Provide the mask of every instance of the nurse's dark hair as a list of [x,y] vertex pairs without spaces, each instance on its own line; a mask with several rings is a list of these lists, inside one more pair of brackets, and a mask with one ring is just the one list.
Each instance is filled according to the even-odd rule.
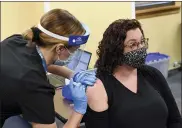
[[119,19],[110,24],[108,28],[105,31],[102,39],[99,43],[98,50],[97,48],[97,53],[98,59],[95,66],[97,67],[97,75],[104,71],[108,72],[111,74],[113,73],[115,68],[120,64],[123,55],[124,47],[124,43],[128,31],[134,29],[139,28],[143,35],[144,36],[143,30],[140,23],[135,19]]
[[[85,33],[85,29],[83,28],[81,24],[72,14],[65,10],[61,9],[53,9],[43,15],[40,20],[40,23],[42,27],[51,32],[59,35],[67,37],[70,35],[82,35]],[[68,47],[68,42],[66,41],[64,41],[51,37],[37,29],[36,25],[35,27],[32,27],[32,29],[29,29],[22,34],[25,39],[29,41],[30,44],[36,44],[43,47],[52,47],[57,44],[61,43]],[[38,32],[38,40],[35,40],[34,39],[37,34]],[[34,30],[34,34],[33,32]],[[37,39],[37,37],[35,38]],[[36,34],[35,33],[36,31]]]

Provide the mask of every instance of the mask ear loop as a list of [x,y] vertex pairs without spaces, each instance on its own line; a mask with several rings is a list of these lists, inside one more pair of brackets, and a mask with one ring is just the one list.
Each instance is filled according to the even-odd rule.
[[75,53],[71,53],[67,47],[65,46],[66,51],[67,50],[70,55],[73,55]]

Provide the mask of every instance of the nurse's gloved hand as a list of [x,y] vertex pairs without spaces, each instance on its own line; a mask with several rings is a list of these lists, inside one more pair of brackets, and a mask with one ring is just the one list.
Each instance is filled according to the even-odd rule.
[[74,82],[72,78],[70,79],[70,83],[67,85],[70,89],[71,94],[74,105],[74,110],[79,113],[84,114],[86,113],[87,105],[87,101],[86,90],[86,86],[80,83],[78,83]]
[[91,69],[93,70],[87,70],[76,73],[73,77],[73,81],[78,83],[78,82],[88,86],[90,86],[94,85],[94,84],[96,81],[96,69]]
[[70,93],[72,93],[69,86],[68,85],[64,85],[66,86],[63,86],[62,91],[62,96],[68,100],[72,101],[72,94]]

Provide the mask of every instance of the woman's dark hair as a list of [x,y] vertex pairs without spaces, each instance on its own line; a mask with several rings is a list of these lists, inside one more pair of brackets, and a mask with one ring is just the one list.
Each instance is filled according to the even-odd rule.
[[97,74],[98,76],[101,72],[106,71],[112,74],[115,68],[120,64],[123,54],[124,46],[124,42],[126,38],[126,35],[128,31],[134,29],[139,28],[144,36],[143,29],[142,30],[141,25],[138,20],[132,19],[119,19],[110,24],[109,26],[104,33],[103,36],[102,40],[99,43],[98,50],[97,48],[97,53],[98,59],[96,63],[97,70]]

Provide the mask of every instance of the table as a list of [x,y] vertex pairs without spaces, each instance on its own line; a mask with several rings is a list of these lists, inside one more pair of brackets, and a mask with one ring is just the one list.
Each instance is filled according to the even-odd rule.
[[62,95],[62,90],[60,89],[55,91],[54,102],[55,109],[56,113],[56,117],[62,121],[64,123],[65,123],[71,114],[73,110],[72,107],[73,106],[72,103],[65,99],[64,98]]
[[[71,114],[73,110],[73,104],[69,101],[65,99],[62,95],[62,89],[57,89],[59,90],[55,90],[54,103],[55,110],[56,116],[56,117],[64,123],[66,123],[67,120]],[[56,87],[65,85],[65,78],[64,78],[60,76],[59,77],[52,74],[48,74],[48,76],[50,83]],[[80,125],[80,126],[84,126],[83,122],[82,124],[83,121],[82,120]]]
[[[56,114],[56,117],[64,123],[66,122],[69,117],[70,113],[71,115],[72,109],[70,105],[70,102],[64,99],[64,97],[62,95],[62,91],[60,88],[59,90],[55,90],[54,103],[55,110]],[[65,85],[65,78],[64,78],[60,76],[55,75],[50,73],[47,73],[47,76],[49,80],[50,84],[51,84],[55,87],[61,86]]]

